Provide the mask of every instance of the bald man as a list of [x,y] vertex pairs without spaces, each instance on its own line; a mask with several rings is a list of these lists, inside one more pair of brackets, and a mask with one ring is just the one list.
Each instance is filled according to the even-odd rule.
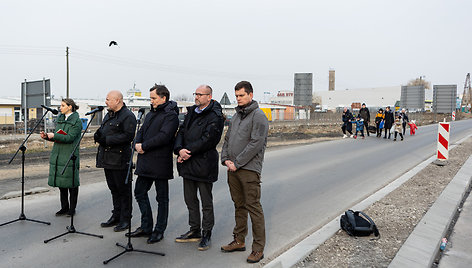
[[115,90],[109,92],[105,101],[108,111],[100,127],[94,135],[95,142],[99,144],[96,161],[96,166],[104,169],[107,184],[111,192],[113,205],[112,215],[108,221],[101,223],[101,227],[110,227],[115,226],[113,231],[117,232],[126,230],[129,226],[129,222],[131,215],[130,196],[130,192],[128,188],[131,184],[126,185],[125,182],[127,174],[129,160],[131,156],[131,144],[135,135],[136,124],[137,124],[135,115],[127,108],[123,101],[123,96],[121,92]]

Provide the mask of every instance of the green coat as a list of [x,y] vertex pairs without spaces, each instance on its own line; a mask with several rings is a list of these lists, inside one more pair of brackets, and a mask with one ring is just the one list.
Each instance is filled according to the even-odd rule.
[[[82,127],[82,123],[77,112],[73,112],[66,121],[64,116],[62,113],[57,119],[57,123],[54,136],[54,145],[50,157],[50,167],[49,172],[48,185],[53,187],[72,188],[79,186],[79,169],[80,165],[79,156],[79,150],[76,150],[75,154],[77,157],[76,163],[74,185],[72,183],[73,170],[72,168],[73,164],[71,160],[63,175],[61,175],[62,170],[66,164],[76,144],[80,138]],[[57,132],[61,129],[68,134],[66,135]]]

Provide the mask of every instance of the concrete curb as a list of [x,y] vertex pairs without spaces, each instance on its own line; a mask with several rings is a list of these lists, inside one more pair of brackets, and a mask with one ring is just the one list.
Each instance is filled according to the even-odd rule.
[[399,267],[431,267],[439,250],[442,236],[444,237],[453,219],[457,209],[462,201],[471,182],[472,174],[472,157],[471,155],[455,176],[442,192],[438,198],[418,224],[400,249],[388,267],[394,268]]
[[[44,187],[37,187],[27,190],[25,190],[25,196],[33,194],[35,194],[47,192],[49,191],[49,189]],[[0,198],[0,200],[9,199],[19,197],[21,197],[21,191],[13,191],[7,193]]]
[[[285,252],[280,255],[276,258],[265,265],[264,267],[273,268],[281,268],[292,267],[305,258],[312,252],[328,239],[334,235],[340,228],[339,219],[344,213],[342,213],[334,219]],[[423,169],[432,162],[436,160],[436,155],[433,155],[392,182],[379,190],[350,209],[357,210],[363,210],[367,208],[371,205],[399,187]],[[450,150],[454,148],[470,137],[472,136],[472,134],[470,134],[450,146]]]

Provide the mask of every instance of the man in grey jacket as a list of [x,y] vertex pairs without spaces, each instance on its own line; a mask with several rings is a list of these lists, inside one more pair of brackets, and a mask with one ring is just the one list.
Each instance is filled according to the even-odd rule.
[[234,240],[227,245],[220,247],[223,252],[245,251],[245,238],[248,232],[247,221],[248,213],[251,219],[253,238],[252,251],[246,261],[250,263],[257,263],[264,257],[263,253],[265,245],[265,224],[263,210],[260,202],[261,192],[261,175],[262,167],[267,140],[268,128],[268,122],[267,118],[258,105],[256,101],[253,101],[253,89],[251,84],[246,81],[242,81],[235,85],[235,93],[238,105],[236,108],[236,114],[233,116],[226,134],[221,155],[222,164],[226,166],[228,170],[228,181],[230,192],[235,208],[235,226],[233,232]]

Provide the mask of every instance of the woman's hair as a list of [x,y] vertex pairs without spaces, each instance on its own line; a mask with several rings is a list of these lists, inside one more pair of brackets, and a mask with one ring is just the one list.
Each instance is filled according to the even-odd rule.
[[68,98],[64,98],[63,100],[62,98],[62,102],[63,102],[69,106],[72,106],[72,112],[75,112],[78,108],[79,110],[79,108],[78,104],[77,106],[73,99]]

